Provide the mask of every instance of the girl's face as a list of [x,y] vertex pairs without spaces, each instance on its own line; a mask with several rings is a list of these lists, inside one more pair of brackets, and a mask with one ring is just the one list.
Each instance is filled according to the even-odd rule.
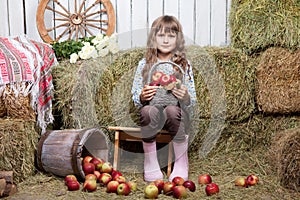
[[160,30],[156,35],[156,39],[158,52],[158,58],[162,60],[169,60],[172,55],[172,51],[176,48],[177,34],[174,32],[165,32],[164,30]]

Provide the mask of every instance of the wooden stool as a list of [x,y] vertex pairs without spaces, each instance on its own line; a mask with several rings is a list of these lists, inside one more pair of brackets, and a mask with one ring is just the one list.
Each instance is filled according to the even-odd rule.
[[[113,168],[117,170],[118,166],[119,156],[119,141],[137,141],[142,142],[141,130],[140,128],[130,127],[123,127],[115,126],[117,127],[109,126],[108,129],[109,130],[115,131],[115,135],[114,154]],[[158,134],[156,138],[156,142],[161,143],[167,143],[169,144],[168,151],[168,159],[167,176],[169,177],[171,173],[173,150],[172,139],[170,135],[165,133],[169,133],[167,131],[163,130],[158,133]]]

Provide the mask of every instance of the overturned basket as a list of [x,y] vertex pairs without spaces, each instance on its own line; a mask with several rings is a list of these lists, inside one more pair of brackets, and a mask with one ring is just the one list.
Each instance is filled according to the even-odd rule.
[[[169,105],[179,105],[179,102],[177,98],[172,94],[171,90],[166,89],[162,87],[158,87],[156,93],[154,97],[149,103],[149,105],[155,106],[158,107],[165,107]],[[184,71],[182,68],[182,67],[175,63],[170,61],[162,61],[153,65],[149,73],[148,78],[148,84],[152,83],[151,82],[151,78],[153,74],[159,65],[164,64],[170,64],[174,67],[175,66],[180,70],[183,75],[183,77],[181,83],[184,84],[185,82],[184,75]]]

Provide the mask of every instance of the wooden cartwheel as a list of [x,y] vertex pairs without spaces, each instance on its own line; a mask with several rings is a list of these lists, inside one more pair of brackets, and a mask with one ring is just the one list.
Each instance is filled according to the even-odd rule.
[[72,39],[77,40],[81,38],[98,35],[96,34],[101,33],[109,36],[114,32],[115,28],[115,21],[116,19],[114,10],[110,0],[67,0],[41,0],[38,6],[36,18],[37,24],[37,28],[40,35],[44,42],[52,44],[55,42]]

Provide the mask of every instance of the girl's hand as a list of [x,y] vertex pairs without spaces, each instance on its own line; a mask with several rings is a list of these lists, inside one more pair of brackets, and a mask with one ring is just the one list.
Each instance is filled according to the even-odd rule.
[[140,99],[141,103],[144,103],[148,101],[151,101],[156,93],[156,88],[157,90],[158,86],[153,86],[145,85],[142,90],[141,94],[140,95]]
[[180,88],[175,87],[172,89],[172,93],[181,101],[186,105],[189,105],[190,103],[190,95],[189,95],[187,87],[185,85],[181,84]]

